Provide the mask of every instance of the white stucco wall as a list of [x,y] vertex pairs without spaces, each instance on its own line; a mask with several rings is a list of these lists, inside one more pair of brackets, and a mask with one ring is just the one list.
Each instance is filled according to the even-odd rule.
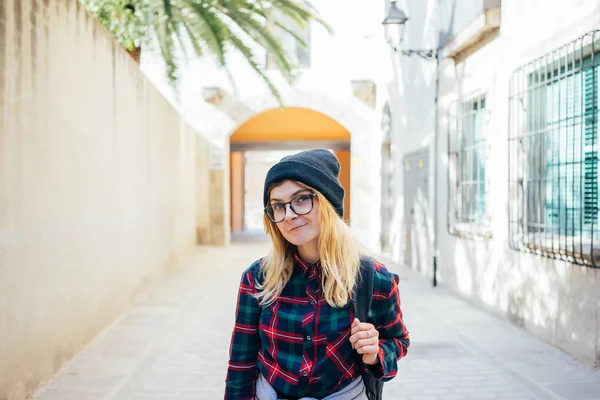
[[[600,270],[570,264],[512,250],[508,246],[508,114],[509,80],[513,71],[522,65],[594,29],[600,28],[600,3],[593,1],[530,1],[504,0],[502,4],[500,35],[459,64],[449,59],[441,61],[439,72],[439,107],[437,111],[438,150],[433,158],[437,163],[435,207],[438,211],[437,225],[439,281],[466,298],[508,318],[513,322],[577,357],[591,363],[600,364]],[[447,117],[449,106],[455,99],[476,91],[486,92],[487,121],[485,127],[490,153],[485,167],[490,181],[487,206],[490,211],[492,234],[491,239],[469,240],[450,235],[447,230],[448,167],[447,140],[450,121]],[[432,121],[432,101],[424,98],[423,91],[411,82],[422,80],[427,83],[426,70],[414,70],[417,76],[410,80],[402,75],[397,83],[405,101],[396,102],[394,117],[407,122],[406,126],[417,127],[416,121]],[[427,15],[426,11],[436,1],[410,2],[405,2],[407,15],[421,18]],[[398,142],[416,147],[419,143],[411,129],[398,129]],[[421,107],[411,109],[405,106],[413,96],[419,96]],[[428,122],[428,130],[422,129],[419,138],[426,137],[432,142],[431,128]],[[439,30],[448,30],[440,16]],[[441,12],[447,12],[448,2],[442,2]]]
[[[429,151],[429,183],[434,181],[434,140],[436,113],[435,105],[436,87],[436,59],[424,59],[415,55],[409,56],[403,55],[399,52],[395,53],[388,50],[388,61],[393,67],[393,73],[386,85],[389,94],[392,117],[392,135],[396,153],[396,164],[393,189],[395,202],[392,229],[392,258],[397,261],[404,261],[404,254],[411,246],[406,237],[407,233],[404,195],[405,167],[403,161],[404,156],[421,149]],[[404,38],[401,49],[436,49],[438,45],[438,29],[440,22],[440,9],[436,1],[426,2],[415,0],[404,0],[395,3],[409,18],[406,24]],[[422,227],[413,231],[413,243],[419,243],[419,250],[413,249],[422,255],[417,263],[422,272],[429,276],[433,273],[433,254],[434,190],[430,188],[428,201],[424,208],[425,219]]]

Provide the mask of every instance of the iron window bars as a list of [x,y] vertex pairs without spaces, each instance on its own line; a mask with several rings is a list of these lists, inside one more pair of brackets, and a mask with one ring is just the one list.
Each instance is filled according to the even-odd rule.
[[486,93],[477,92],[454,101],[449,110],[448,153],[449,164],[448,173],[448,190],[447,205],[448,223],[447,227],[450,234],[469,238],[478,237],[489,237],[491,233],[486,199],[489,183],[486,172],[486,165],[488,145],[486,137],[486,123],[489,110],[486,105]]
[[509,243],[511,248],[593,267],[600,267],[600,228],[598,218],[598,146],[600,66],[600,30],[589,33],[515,70],[511,78],[509,106]]

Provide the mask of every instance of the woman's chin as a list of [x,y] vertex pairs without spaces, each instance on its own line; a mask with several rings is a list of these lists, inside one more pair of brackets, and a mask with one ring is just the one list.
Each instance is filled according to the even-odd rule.
[[298,247],[298,246],[302,246],[310,242],[315,239],[312,235],[306,235],[305,233],[301,232],[293,233],[295,232],[290,232],[288,235],[287,240],[292,244]]

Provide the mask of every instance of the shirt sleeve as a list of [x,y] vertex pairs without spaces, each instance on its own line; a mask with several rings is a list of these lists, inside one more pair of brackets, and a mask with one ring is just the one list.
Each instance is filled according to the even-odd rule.
[[254,400],[257,371],[257,359],[260,343],[258,329],[260,314],[260,307],[258,301],[254,296],[257,292],[253,271],[257,271],[258,261],[243,274],[239,287],[234,326],[229,351],[229,357],[224,400]]
[[403,321],[403,315],[401,309],[399,289],[398,290],[399,277],[395,274],[390,273],[382,264],[375,263],[375,272],[372,305],[369,314],[369,319],[380,334],[378,363],[372,366],[365,367],[366,371],[378,380],[387,381],[396,376],[398,367],[396,362],[406,355],[410,344],[409,334]]

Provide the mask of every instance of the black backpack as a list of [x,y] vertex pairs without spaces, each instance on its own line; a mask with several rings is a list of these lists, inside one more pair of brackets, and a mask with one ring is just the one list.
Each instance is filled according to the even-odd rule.
[[[375,266],[373,258],[361,258],[360,277],[356,287],[355,300],[354,304],[355,312],[355,316],[362,322],[367,322],[368,318],[368,313],[371,306],[373,290]],[[383,382],[375,379],[366,372],[362,372],[362,375],[366,390],[366,394],[369,400],[381,400],[383,392]],[[362,355],[358,355],[359,362],[362,367]]]

